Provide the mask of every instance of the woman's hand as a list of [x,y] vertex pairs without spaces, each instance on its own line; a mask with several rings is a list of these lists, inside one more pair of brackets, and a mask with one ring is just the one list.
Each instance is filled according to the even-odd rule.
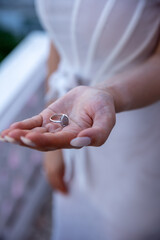
[[64,180],[65,169],[65,165],[63,160],[62,151],[60,150],[56,150],[58,151],[50,151],[45,153],[44,166],[46,174],[48,181],[53,189],[59,191],[64,194],[66,194],[68,191],[67,186]]
[[[80,86],[73,89],[64,96],[50,105],[38,115],[20,122],[14,123],[6,130],[1,133],[1,138],[13,143],[17,143],[28,147],[42,151],[47,151],[59,149],[64,148],[80,148],[87,145],[94,146],[100,146],[105,142],[109,135],[115,123],[115,112],[114,101],[112,96],[109,92],[105,91],[92,87]],[[63,113],[68,115],[70,120],[69,125],[63,128],[58,124],[56,124],[50,121],[50,117],[56,113]]]

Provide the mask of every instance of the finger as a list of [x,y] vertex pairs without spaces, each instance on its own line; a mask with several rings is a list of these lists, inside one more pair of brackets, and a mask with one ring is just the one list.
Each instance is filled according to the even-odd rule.
[[47,130],[47,131],[52,133],[62,130],[62,127],[57,123],[58,124],[54,123],[55,124],[51,123],[49,123],[45,125],[45,127]]
[[25,139],[20,138],[25,144],[32,147],[35,146],[36,150],[38,148],[42,150],[42,151],[46,151],[58,149],[65,148],[69,148],[71,147],[70,143],[71,139],[75,138],[77,134],[76,132],[68,131],[62,131],[64,130],[54,133],[43,133],[45,134],[33,132],[28,133],[25,135]]
[[25,136],[25,135],[32,132],[35,133],[33,132],[38,133],[46,133],[47,131],[48,130],[44,127],[37,127],[30,130],[16,129],[11,129],[7,131],[3,134],[4,138],[5,136],[9,136],[17,140],[21,140],[20,139],[21,136]]
[[52,176],[48,177],[48,178],[50,185],[51,183],[52,188],[63,193],[67,193],[68,191],[67,187],[64,181],[62,176],[56,175],[53,176],[51,177]]
[[31,118],[26,119],[22,121],[14,123],[9,127],[12,129],[32,129],[36,127],[41,127],[43,122],[43,119],[41,115],[37,115]]
[[94,117],[93,120],[93,124],[91,128],[86,128],[88,129],[83,130],[78,134],[77,138],[72,140],[71,145],[77,147],[81,147],[89,145],[94,146],[100,146],[105,143],[111,131],[115,124],[115,114],[114,110],[106,108],[106,110],[104,107],[102,111],[102,109],[98,112],[96,112]]
[[[35,131],[31,130],[24,130],[18,129],[14,129],[10,131],[9,131],[7,135],[4,136],[5,141],[6,141],[10,143],[18,144],[23,146],[27,146],[26,145],[21,139],[22,138],[26,136],[26,135],[32,131],[33,132]],[[38,133],[43,132],[45,131],[46,133],[46,131],[43,127],[41,130],[41,128],[39,129],[34,129],[36,130],[35,133],[40,132]],[[36,145],[32,143],[31,142],[29,147],[32,148],[36,147],[34,146]],[[42,150],[37,147],[36,149],[41,151]]]
[[[4,130],[4,131],[1,132],[1,137],[4,138],[8,136],[9,136],[10,133],[15,129],[30,129],[41,126],[42,124],[42,117],[40,115],[36,115],[38,116],[35,116],[31,118],[24,120],[20,122],[13,123],[9,128]],[[14,134],[13,137],[14,139]]]
[[0,136],[3,138],[7,135],[8,135],[11,130],[12,129],[6,129],[2,131]]
[[14,130],[10,129],[6,129],[8,130],[4,130],[1,135],[1,138],[5,140],[4,141],[17,144],[21,144],[20,137],[20,136],[24,136],[29,132],[26,130],[22,130],[16,129]]
[[67,187],[63,179],[65,171],[65,166],[63,160],[62,153],[59,151],[53,151],[55,152],[50,151],[52,152],[47,152],[45,155],[44,167],[46,172],[47,177],[49,182],[52,187],[53,188],[64,193],[67,193]]
[[33,128],[32,131],[35,132],[44,133],[48,131],[46,128],[47,127],[35,127],[37,128]]
[[29,130],[25,130],[13,129],[14,130],[10,130],[7,134],[7,135],[4,136],[4,139],[8,142],[17,144],[24,145],[20,138],[20,136],[25,136],[28,132],[29,134]]

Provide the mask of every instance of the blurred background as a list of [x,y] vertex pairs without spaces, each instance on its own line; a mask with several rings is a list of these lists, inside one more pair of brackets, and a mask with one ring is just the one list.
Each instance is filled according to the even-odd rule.
[[[46,62],[48,50],[48,38],[41,26],[38,20],[34,6],[34,0],[0,0],[0,131],[9,126],[12,122],[22,120],[40,112],[44,106],[44,84],[46,73]],[[7,143],[0,142],[0,240],[36,240],[50,239],[52,229],[51,214],[51,190],[47,182],[43,169],[43,153]]]
[[32,31],[40,29],[41,31],[41,26],[38,20],[34,6],[34,0],[0,0],[0,40],[1,38],[0,45],[0,61],[28,34]]

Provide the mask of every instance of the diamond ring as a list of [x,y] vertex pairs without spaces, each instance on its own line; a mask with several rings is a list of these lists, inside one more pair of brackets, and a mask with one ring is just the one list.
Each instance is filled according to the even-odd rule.
[[55,123],[59,123],[62,127],[67,127],[65,126],[69,125],[69,117],[65,114],[55,114],[50,117],[50,121]]

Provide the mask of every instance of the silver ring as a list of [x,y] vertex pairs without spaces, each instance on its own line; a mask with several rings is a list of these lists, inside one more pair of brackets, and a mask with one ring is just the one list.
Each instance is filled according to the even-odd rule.
[[65,126],[69,125],[69,117],[65,114],[55,114],[50,117],[50,121],[56,123],[61,123],[59,124],[63,127],[67,127]]

